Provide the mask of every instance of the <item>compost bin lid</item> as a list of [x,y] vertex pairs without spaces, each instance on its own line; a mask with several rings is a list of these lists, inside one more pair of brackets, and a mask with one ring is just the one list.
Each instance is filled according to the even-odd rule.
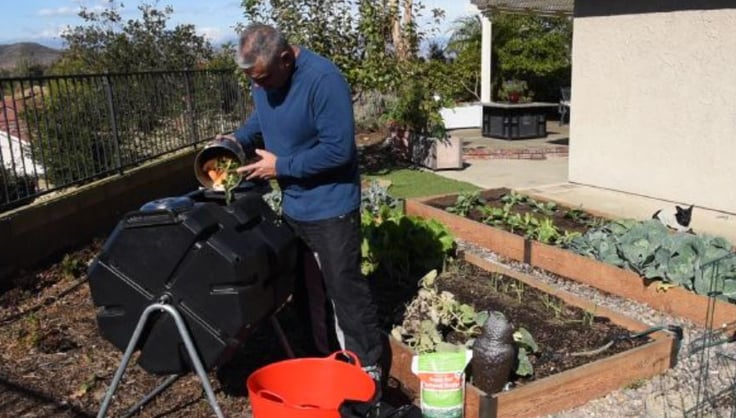
[[171,197],[154,200],[143,205],[140,209],[140,211],[147,212],[165,210],[176,212],[182,212],[191,209],[195,202],[190,197]]

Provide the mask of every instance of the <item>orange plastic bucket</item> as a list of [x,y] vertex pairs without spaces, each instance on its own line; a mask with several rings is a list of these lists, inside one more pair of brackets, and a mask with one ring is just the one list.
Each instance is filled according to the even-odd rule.
[[[286,360],[263,367],[251,374],[247,380],[247,387],[254,418],[340,418],[338,408],[345,400],[368,401],[373,398],[375,391],[375,384],[372,378],[362,370],[361,365],[355,354],[347,351],[339,351],[325,358],[307,358]],[[337,356],[342,354],[350,358],[353,364],[338,360]]]

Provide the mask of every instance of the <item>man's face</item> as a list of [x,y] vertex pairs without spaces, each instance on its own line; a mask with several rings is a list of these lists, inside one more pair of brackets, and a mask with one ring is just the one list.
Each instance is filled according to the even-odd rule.
[[267,90],[271,90],[281,88],[287,83],[293,68],[293,58],[288,51],[285,51],[280,55],[271,63],[267,63],[260,59],[250,68],[244,70],[247,76],[258,86],[260,86]]

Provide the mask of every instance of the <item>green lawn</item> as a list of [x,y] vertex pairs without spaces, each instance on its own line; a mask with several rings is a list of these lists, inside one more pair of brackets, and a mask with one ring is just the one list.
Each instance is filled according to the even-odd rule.
[[478,190],[479,188],[469,183],[448,179],[429,172],[417,170],[405,169],[398,169],[384,175],[363,175],[363,179],[385,179],[393,182],[388,192],[393,196],[399,198],[404,198],[419,197],[442,194],[457,193]]

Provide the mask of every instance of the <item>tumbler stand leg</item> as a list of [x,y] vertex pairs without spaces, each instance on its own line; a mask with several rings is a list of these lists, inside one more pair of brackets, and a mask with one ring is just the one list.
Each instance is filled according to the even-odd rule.
[[288,358],[295,358],[295,355],[278,320],[275,315],[270,316],[270,321],[275,332]]
[[155,388],[148,394],[139,401],[133,406],[129,408],[127,412],[121,418],[129,418],[137,414],[140,410],[157,396],[164,391],[179,379],[183,375],[169,375],[160,385]]
[[[98,413],[97,418],[104,418],[110,405],[113,396],[116,391],[146,324],[151,314],[156,311],[168,313],[174,318],[178,331],[184,343],[191,361],[204,389],[209,403],[218,418],[225,418],[218,404],[206,373],[198,354],[190,337],[189,333],[181,316],[175,308],[162,299],[157,303],[149,305],[142,314],[127,347],[120,364],[115,374]],[[137,408],[148,402],[176,381],[175,376],[171,376],[155,389],[133,408]]]

